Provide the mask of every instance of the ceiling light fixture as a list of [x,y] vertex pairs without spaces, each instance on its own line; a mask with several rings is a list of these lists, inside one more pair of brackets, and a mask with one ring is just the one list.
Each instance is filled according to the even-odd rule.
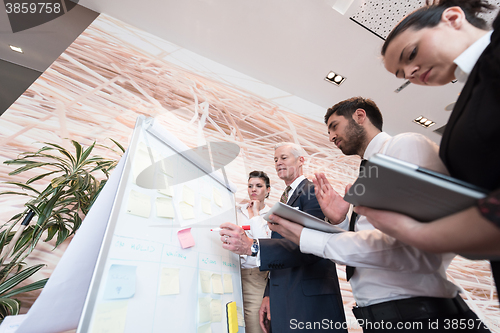
[[429,119],[422,116],[420,116],[416,118],[412,121],[426,128],[433,126],[435,123],[435,122]]
[[346,78],[332,71],[331,70],[325,78],[325,80],[338,86],[340,86],[346,79]]
[[11,49],[12,50],[19,53],[23,53],[23,52],[22,48],[16,46],[10,45],[9,45]]

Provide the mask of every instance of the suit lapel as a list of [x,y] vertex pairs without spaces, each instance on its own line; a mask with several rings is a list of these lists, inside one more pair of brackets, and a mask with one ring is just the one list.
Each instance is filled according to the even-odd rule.
[[308,180],[306,179],[304,179],[297,187],[294,191],[292,195],[289,200],[288,199],[287,205],[292,206],[302,193],[303,191],[303,189],[306,184]]

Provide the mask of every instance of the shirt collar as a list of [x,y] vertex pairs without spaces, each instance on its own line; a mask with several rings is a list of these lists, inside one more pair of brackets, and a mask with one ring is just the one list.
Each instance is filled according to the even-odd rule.
[[388,140],[392,138],[390,135],[384,132],[381,132],[375,136],[369,143],[364,153],[363,158],[364,159],[368,159],[375,154],[379,152],[380,152],[384,145]]
[[302,175],[300,176],[294,180],[290,186],[292,189],[291,191],[295,191],[295,190],[298,186],[305,178],[305,177],[306,176]]
[[468,77],[480,56],[490,43],[492,31],[490,31],[475,42],[456,58],[454,62],[457,66],[454,74],[456,79],[460,82],[466,82]]

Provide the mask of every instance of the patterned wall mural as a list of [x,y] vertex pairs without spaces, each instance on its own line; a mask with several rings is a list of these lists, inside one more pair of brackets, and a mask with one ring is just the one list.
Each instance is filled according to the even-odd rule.
[[[344,187],[356,178],[360,158],[343,156],[339,150],[328,142],[325,125],[307,117],[307,109],[318,107],[305,101],[137,29],[113,18],[101,15],[13,105],[0,119],[0,161],[15,158],[20,152],[32,150],[44,141],[54,142],[70,148],[69,138],[88,145],[95,141],[112,147],[111,138],[127,147],[138,114],[157,118],[158,122],[190,147],[217,141],[233,142],[241,147],[240,156],[226,168],[229,179],[238,186],[237,202],[246,201],[246,175],[253,170],[265,170],[271,178],[272,190],[267,204],[271,205],[279,200],[284,184],[276,175],[273,164],[273,146],[280,141],[291,141],[301,144],[309,154],[305,172],[309,178],[317,171],[326,172],[338,192],[343,193]],[[499,313],[496,294],[487,262],[456,258],[448,271],[452,281],[464,289],[464,297],[473,310],[490,325],[498,322]],[[40,248],[30,260],[46,262],[48,266],[35,278],[49,276],[63,252],[64,247],[52,252],[53,244],[39,244]],[[5,220],[22,210],[24,199],[13,196],[0,196],[0,209]],[[354,303],[349,284],[345,281],[344,266],[338,266],[339,274],[347,315],[352,319],[351,307]],[[0,164],[0,181],[25,180],[28,175],[8,177],[12,167]],[[33,293],[22,299],[25,312],[38,293]],[[112,153],[102,149],[98,152],[114,158]],[[9,189],[8,185],[2,184],[0,190]],[[48,183],[41,183],[39,188],[44,188]]]

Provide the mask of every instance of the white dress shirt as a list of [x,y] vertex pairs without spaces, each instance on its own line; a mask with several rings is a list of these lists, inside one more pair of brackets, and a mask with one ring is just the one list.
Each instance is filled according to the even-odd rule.
[[493,30],[487,33],[474,43],[453,61],[457,66],[457,67],[454,73],[456,79],[460,82],[466,82],[470,73],[475,65],[480,56],[486,48],[490,43]]
[[306,177],[303,175],[302,175],[298,177],[289,185],[291,188],[291,189],[288,193],[288,200],[290,199],[298,186]]
[[[239,226],[250,225],[250,230],[245,231],[248,236],[253,239],[264,238],[271,238],[271,231],[268,226],[267,221],[264,220],[263,217],[270,209],[266,204],[263,209],[259,211],[259,215],[254,217],[250,218],[248,212],[248,207],[249,203],[242,205],[238,206],[237,211],[237,222]],[[245,255],[241,255],[241,268],[245,269],[258,267],[261,265],[257,263],[257,258],[255,257]]]
[[[446,279],[446,270],[455,254],[434,254],[425,252],[405,244],[389,236],[374,228],[364,216],[360,216],[355,226],[355,232],[346,232],[338,234],[331,234],[304,228],[300,238],[300,248],[303,253],[310,253],[324,258],[328,258],[340,264],[357,267],[350,281],[354,297],[358,306],[366,306],[387,301],[422,296],[451,298],[457,295],[459,288]],[[422,135],[415,133],[406,133],[392,137],[382,131],[370,141],[363,157],[368,160],[374,153],[382,153],[442,173],[447,173],[445,168],[438,156],[438,146]]]

